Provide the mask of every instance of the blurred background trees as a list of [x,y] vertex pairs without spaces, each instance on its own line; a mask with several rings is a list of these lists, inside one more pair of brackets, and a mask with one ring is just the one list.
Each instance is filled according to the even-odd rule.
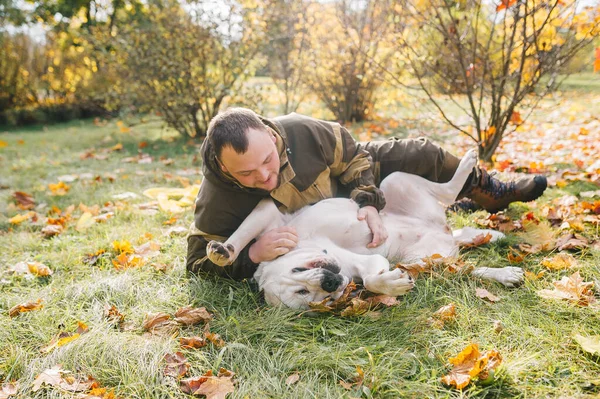
[[160,115],[167,124],[187,136],[203,137],[209,120],[225,105],[245,105],[262,112],[266,102],[277,103],[276,113],[294,112],[303,102],[320,103],[333,119],[344,123],[373,119],[379,99],[387,95],[386,86],[419,88],[449,125],[470,137],[479,145],[481,157],[489,160],[505,132],[516,130],[542,95],[555,89],[565,75],[581,68],[593,69],[593,56],[600,31],[600,10],[597,2],[587,6],[571,0],[496,0],[488,3],[475,0],[344,0],[331,1],[291,0],[144,0],[0,0],[0,124],[45,123],[83,117],[152,112]]

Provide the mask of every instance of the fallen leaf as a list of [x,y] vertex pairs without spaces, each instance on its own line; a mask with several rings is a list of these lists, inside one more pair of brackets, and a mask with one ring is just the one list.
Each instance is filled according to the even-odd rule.
[[600,355],[600,336],[590,336],[586,337],[579,334],[575,334],[574,337],[575,341],[581,346],[584,351],[589,353],[593,355]]
[[118,254],[132,254],[134,253],[134,249],[129,241],[125,240],[121,241],[116,240],[112,242],[113,248]]
[[169,188],[161,187],[148,189],[143,192],[144,195],[150,198],[157,200],[160,208],[164,211],[172,213],[180,213],[185,212],[185,208],[191,207],[193,205],[199,190],[200,185],[190,185],[189,187],[181,188]]
[[200,323],[205,323],[213,319],[213,315],[208,312],[205,307],[197,308],[193,308],[190,304],[188,306],[178,309],[175,315],[175,321],[181,324],[188,325],[192,325]]
[[[518,234],[527,244],[530,244],[531,248],[538,248],[540,249],[536,252],[552,250],[555,246],[555,231],[548,222],[543,221],[538,223],[531,221],[524,221],[523,224],[524,231]],[[520,244],[520,247],[523,252],[534,253],[523,249]]]
[[174,377],[179,379],[185,375],[189,369],[190,365],[188,364],[184,355],[181,352],[177,352],[173,354],[166,354],[164,358],[166,365],[164,371],[164,375]]
[[165,236],[171,236],[169,237],[178,236],[187,235],[189,231],[187,228],[180,226],[174,226],[163,232],[164,237]]
[[565,253],[560,253],[550,258],[544,258],[541,262],[542,265],[551,270],[557,270],[568,269],[578,266],[577,261],[571,254]]
[[300,380],[300,376],[298,372],[295,372],[286,378],[285,382],[287,386],[290,386],[294,384]]
[[104,249],[100,249],[94,253],[88,254],[85,255],[82,260],[85,263],[91,266],[96,264],[97,262],[106,252]]
[[568,277],[564,277],[559,281],[553,282],[554,288],[553,290],[544,289],[537,292],[538,295],[544,298],[555,299],[562,299],[577,303],[578,305],[586,306],[592,303],[597,302],[591,289],[595,283],[591,282],[584,282],[578,271]]
[[50,191],[50,195],[53,196],[63,196],[67,194],[71,187],[62,181],[58,182],[60,183],[53,184],[53,183],[48,184],[48,187]]
[[27,262],[27,264],[29,273],[38,277],[44,277],[49,276],[53,274],[53,271],[47,266],[46,265],[36,261]]
[[180,381],[180,388],[185,393],[195,395],[205,395],[207,399],[225,399],[228,393],[231,393],[235,390],[232,378],[233,378],[234,374],[226,369],[221,369],[217,377],[213,376],[212,371],[209,371],[202,376],[185,379]]
[[474,237],[472,241],[461,245],[464,248],[469,248],[481,246],[486,244],[490,242],[493,236],[489,233],[485,234],[482,233]]
[[493,323],[493,328],[496,333],[500,333],[504,328],[504,327],[501,321],[499,320],[495,320]]
[[124,322],[125,318],[125,317],[114,305],[110,305],[110,307],[107,303],[104,307],[104,318],[108,321],[112,323],[115,323],[120,324]]
[[9,311],[9,315],[10,317],[14,317],[21,313],[42,309],[43,307],[41,298],[36,301],[34,303],[33,301],[27,302],[13,306]]
[[147,314],[142,324],[142,328],[147,331],[153,334],[160,335],[172,335],[178,330],[179,326],[175,321],[171,319],[171,316],[165,313],[159,312],[157,313],[151,313]]
[[8,146],[8,143],[6,141],[0,140],[0,148],[4,148]]
[[17,394],[18,390],[18,384],[16,383],[4,383],[0,388],[0,399],[7,399],[11,396],[13,396]]
[[72,377],[63,377],[62,375],[70,372],[62,369],[60,365],[57,365],[52,368],[44,370],[34,381],[32,391],[35,392],[39,390],[41,386],[45,384],[58,387],[66,391],[73,392],[82,392],[87,391],[97,382],[89,376],[87,380],[80,381]]
[[492,294],[488,291],[486,289],[480,288],[476,288],[476,296],[482,299],[486,299],[493,303],[500,301],[500,298]]
[[76,231],[81,232],[85,231],[95,223],[95,221],[93,218],[93,214],[90,212],[84,212],[80,217],[75,227]]
[[118,270],[124,270],[130,268],[140,267],[144,265],[145,262],[143,258],[138,255],[133,254],[129,255],[127,253],[123,252],[114,259],[112,261],[114,267]]
[[9,223],[17,225],[27,220],[37,221],[37,213],[34,211],[30,211],[24,214],[20,214],[16,215],[11,218],[7,219]]
[[16,202],[19,209],[25,210],[29,210],[34,208],[35,206],[35,201],[33,197],[29,194],[24,192],[18,191],[17,191],[12,194],[12,196]]
[[428,324],[429,324],[437,328],[443,328],[446,322],[450,322],[456,320],[456,307],[454,303],[450,303],[450,304],[440,307],[437,311],[433,313],[432,317],[428,319]]
[[197,349],[203,347],[207,345],[206,339],[200,337],[194,336],[196,337],[180,337],[180,344],[181,348],[188,349]]
[[580,250],[588,247],[589,243],[587,239],[579,234],[573,233],[568,233],[558,238],[556,242],[556,246],[559,251],[571,249]]
[[44,227],[41,231],[43,235],[47,238],[53,237],[58,235],[62,233],[64,229],[62,225],[58,224],[52,224]]
[[339,314],[343,317],[351,317],[360,315],[366,313],[370,307],[368,302],[364,300],[357,298],[352,298],[349,306],[342,310],[343,311]]
[[215,346],[221,348],[219,347],[224,347],[226,343],[223,339],[221,339],[219,334],[214,333],[207,331],[204,332],[204,337],[209,341]]
[[134,253],[145,258],[150,258],[159,255],[161,246],[158,243],[154,242],[147,242],[147,243],[134,247]]
[[443,383],[449,386],[454,386],[458,389],[463,389],[475,378],[482,380],[486,379],[491,371],[495,370],[501,362],[502,358],[498,351],[491,350],[482,355],[479,351],[477,344],[469,344],[466,348],[461,351],[457,356],[449,359],[449,361],[454,367],[450,372],[441,379]]
[[399,302],[396,297],[391,296],[387,295],[377,295],[371,297],[365,298],[365,301],[372,307],[376,306],[380,304],[384,305],[387,307],[396,306]]
[[533,281],[538,280],[545,275],[546,272],[543,270],[538,273],[537,274],[529,271],[525,271],[524,274],[526,279]]
[[339,382],[341,386],[348,390],[359,388],[363,385],[364,381],[364,372],[360,366],[356,366],[356,369],[357,375],[353,377],[350,381],[346,381],[340,380]]

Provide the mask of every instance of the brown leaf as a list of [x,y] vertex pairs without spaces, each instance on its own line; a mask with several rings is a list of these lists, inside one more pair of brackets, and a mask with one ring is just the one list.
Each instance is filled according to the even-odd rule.
[[164,375],[179,378],[183,377],[189,369],[190,365],[186,361],[185,357],[182,352],[177,352],[174,354],[166,354],[164,358],[166,365],[164,371]]
[[589,243],[587,239],[579,234],[573,233],[567,233],[558,238],[556,242],[556,246],[559,251],[571,249],[580,250],[588,247]]
[[194,395],[205,395],[207,399],[225,399],[228,393],[234,392],[234,385],[232,379],[234,373],[227,372],[219,373],[218,377],[213,376],[211,370],[202,376],[185,379],[180,381],[180,387],[183,392]]
[[207,345],[206,339],[201,337],[195,336],[193,337],[180,337],[180,346],[185,349],[195,349],[203,347]]
[[480,288],[476,288],[476,296],[482,299],[486,299],[493,303],[500,301],[500,298],[492,294],[488,291],[486,289]]
[[16,305],[12,307],[9,311],[9,315],[10,317],[14,317],[21,313],[27,312],[40,309],[43,307],[41,299],[36,300],[38,301],[32,302],[32,301]]
[[205,338],[209,341],[214,345],[219,348],[225,346],[225,341],[221,339],[219,334],[213,333],[205,330],[204,334]]
[[564,277],[559,281],[553,282],[554,286],[553,290],[544,289],[537,292],[538,295],[544,298],[557,299],[564,299],[578,304],[582,306],[586,306],[592,303],[597,302],[591,289],[595,283],[591,282],[584,282],[578,271],[568,277]]
[[56,225],[48,225],[44,227],[41,231],[44,236],[44,237],[49,238],[61,234],[64,228],[59,224]]
[[493,236],[489,233],[483,234],[483,233],[478,235],[473,238],[472,242],[467,243],[462,245],[463,248],[469,248],[481,246],[486,244],[490,242]]
[[156,256],[160,254],[160,248],[161,248],[160,244],[159,244],[155,242],[147,242],[147,243],[134,247],[134,250],[135,254],[141,256],[145,258],[148,258]]
[[34,381],[32,391],[35,392],[39,390],[42,385],[56,386],[64,390],[71,392],[81,392],[88,391],[95,382],[95,380],[89,376],[87,380],[80,381],[72,377],[62,377],[63,374],[69,373],[69,371],[63,370],[60,365],[57,365],[52,368],[44,370]]
[[334,308],[333,307],[328,305],[328,303],[332,301],[331,300],[328,296],[326,298],[319,302],[309,302],[310,311],[313,312],[322,312],[326,313],[329,312],[333,312]]
[[287,378],[285,381],[286,385],[289,386],[293,385],[294,384],[300,380],[300,376],[298,372],[296,372],[287,377]]
[[172,335],[178,330],[179,326],[174,320],[171,320],[171,316],[165,313],[160,312],[156,313],[151,313],[147,314],[143,322],[142,327],[144,330],[157,335]]
[[29,194],[24,192],[18,191],[17,191],[12,194],[12,196],[16,202],[19,209],[25,210],[29,210],[34,208],[35,206],[35,201],[33,197]]
[[205,323],[213,319],[213,315],[208,312],[205,307],[197,308],[193,308],[189,305],[182,308],[178,309],[175,315],[175,321],[181,324],[188,325],[192,325],[200,323]]
[[396,306],[399,302],[396,297],[394,297],[386,295],[378,295],[371,297],[365,298],[365,301],[372,307],[374,307],[380,304],[384,305],[387,307]]
[[348,317],[357,316],[366,313],[369,309],[369,302],[358,298],[352,298],[351,301],[350,306],[347,307],[339,314],[343,317]]
[[107,303],[104,307],[104,318],[110,322],[120,324],[124,322],[125,316],[119,312],[119,311],[114,305],[110,305],[110,307]]

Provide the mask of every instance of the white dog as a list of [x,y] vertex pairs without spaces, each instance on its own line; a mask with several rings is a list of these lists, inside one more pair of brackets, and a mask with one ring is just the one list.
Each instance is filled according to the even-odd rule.
[[[322,300],[328,296],[337,299],[351,280],[361,282],[370,292],[395,296],[403,295],[413,287],[413,281],[407,273],[397,268],[390,271],[390,262],[421,263],[423,258],[436,254],[446,257],[457,255],[460,244],[467,243],[480,234],[492,234],[492,242],[505,236],[497,231],[466,228],[452,232],[446,223],[444,205],[454,201],[477,161],[476,151],[471,150],[464,157],[451,181],[444,183],[435,183],[418,176],[400,172],[392,173],[383,180],[380,187],[385,196],[387,204],[380,214],[389,236],[384,244],[376,248],[366,248],[371,239],[371,233],[366,221],[357,220],[358,206],[353,200],[339,198],[324,200],[290,215],[281,214],[271,199],[262,200],[231,237],[224,243],[212,241],[207,245],[207,255],[213,263],[224,266],[232,263],[244,247],[254,238],[271,229],[285,225],[296,227],[299,245],[288,253],[272,261],[261,263],[254,276],[270,305],[282,304],[297,309],[307,309],[309,302]],[[493,268],[480,267],[471,272],[476,276],[494,280],[511,287],[523,281],[523,270],[517,267]]]

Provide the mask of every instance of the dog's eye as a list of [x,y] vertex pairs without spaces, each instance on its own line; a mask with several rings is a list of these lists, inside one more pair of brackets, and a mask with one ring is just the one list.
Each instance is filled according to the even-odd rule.
[[300,295],[305,295],[309,294],[309,291],[306,289],[301,289],[296,292],[296,293]]
[[325,249],[324,248],[322,252],[326,254],[328,254],[327,250]]
[[292,271],[293,273],[302,272],[308,270],[308,268],[302,267],[295,267],[297,268],[293,268]]

